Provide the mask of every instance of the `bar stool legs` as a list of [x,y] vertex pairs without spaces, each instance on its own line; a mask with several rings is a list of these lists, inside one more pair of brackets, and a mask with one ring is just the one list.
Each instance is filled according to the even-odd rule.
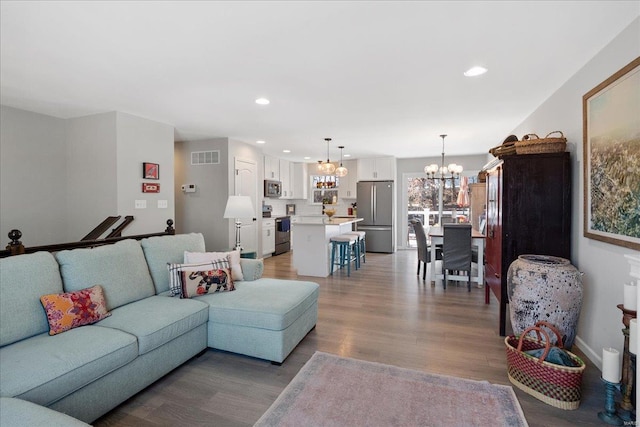
[[[333,275],[335,265],[339,266],[340,268],[347,267],[347,275],[350,276],[351,266],[351,262],[355,260],[356,270],[359,266],[359,258],[355,255],[359,253],[358,237],[354,235],[343,234],[342,235],[335,236],[330,239],[332,245],[331,254],[331,275]],[[338,251],[338,262],[336,262],[336,251]]]
[[363,231],[352,231],[343,234],[358,236],[357,237],[356,255],[357,259],[357,268],[361,268],[361,262],[366,262],[366,233]]

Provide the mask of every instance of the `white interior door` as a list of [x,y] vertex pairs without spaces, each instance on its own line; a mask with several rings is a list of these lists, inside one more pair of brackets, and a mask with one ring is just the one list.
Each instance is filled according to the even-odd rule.
[[235,158],[234,163],[234,173],[235,177],[234,184],[234,195],[239,195],[251,197],[254,209],[254,216],[251,218],[241,218],[241,243],[244,252],[258,252],[258,228],[256,219],[257,217],[257,192],[258,182],[256,162],[252,160],[239,158]]

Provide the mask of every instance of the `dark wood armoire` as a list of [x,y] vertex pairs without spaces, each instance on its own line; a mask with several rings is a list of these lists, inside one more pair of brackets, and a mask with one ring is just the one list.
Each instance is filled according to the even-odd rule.
[[490,290],[497,296],[500,306],[499,333],[504,337],[506,325],[506,306],[508,302],[507,285],[507,272],[510,265],[521,254],[536,254],[556,256],[571,259],[571,187],[570,152],[556,153],[534,154],[505,156],[487,171],[487,216],[485,262],[485,302],[490,303]]

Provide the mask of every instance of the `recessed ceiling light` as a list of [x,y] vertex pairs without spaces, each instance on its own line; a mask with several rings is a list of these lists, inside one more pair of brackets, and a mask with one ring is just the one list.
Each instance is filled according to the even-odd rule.
[[268,99],[264,98],[259,98],[255,100],[255,104],[256,103],[260,105],[267,105],[271,102]]
[[289,153],[292,151],[288,149],[284,149],[283,152],[284,153]]
[[310,160],[312,158],[308,156],[306,156],[302,159],[306,160]]
[[259,140],[255,142],[258,144],[265,144],[265,141],[263,140]]
[[351,155],[349,154],[344,154],[344,157],[351,157]]
[[489,71],[485,68],[480,66],[475,66],[464,72],[464,75],[468,77],[472,77],[481,75]]

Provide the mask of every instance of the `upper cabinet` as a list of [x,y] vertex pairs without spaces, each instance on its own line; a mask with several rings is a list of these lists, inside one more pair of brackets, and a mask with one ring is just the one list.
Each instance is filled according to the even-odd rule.
[[290,176],[291,181],[290,190],[292,199],[307,199],[308,195],[308,188],[309,182],[308,178],[307,165],[304,163],[290,163],[290,169],[291,173]]
[[356,193],[358,177],[358,164],[356,160],[349,160],[347,161],[343,161],[343,166],[347,168],[348,172],[347,176],[339,178],[339,184],[338,188],[339,198],[346,199],[353,199],[357,198]]
[[292,199],[291,180],[291,167],[290,169],[291,162],[283,159],[279,159],[279,172],[280,180],[282,185],[281,196],[280,198],[288,199]]
[[358,159],[357,164],[357,181],[386,180],[395,180],[396,168],[396,159],[392,157],[380,157],[382,158]]
[[266,155],[264,157],[264,179],[269,180],[275,180],[279,181],[281,179],[280,174],[280,159],[270,156]]

